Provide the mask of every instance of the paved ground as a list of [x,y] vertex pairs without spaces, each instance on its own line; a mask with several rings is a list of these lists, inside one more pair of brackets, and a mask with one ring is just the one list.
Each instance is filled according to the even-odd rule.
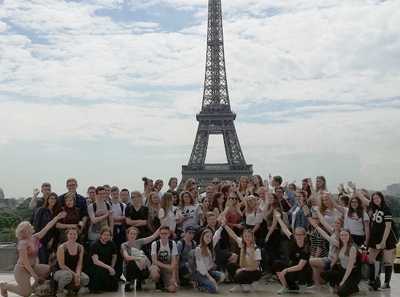
[[[396,297],[400,296],[400,274],[394,274],[391,284],[392,288],[389,290],[374,292],[369,292],[365,283],[361,283],[360,288],[361,292],[356,295],[359,296],[386,297],[391,296]],[[261,279],[256,286],[256,291],[252,293],[248,293],[245,295],[257,297],[277,296],[276,292],[280,289],[280,286],[275,282],[267,284]],[[161,295],[165,296],[170,295],[167,293],[155,292],[154,285],[149,282],[147,283],[144,290],[136,294],[144,297]],[[119,296],[124,297],[135,296],[135,293],[125,293],[123,289],[123,284],[118,292],[112,293],[105,293],[98,295],[85,294],[84,297],[115,297]],[[209,294],[199,292],[196,290],[181,289],[175,294],[182,297],[189,296],[203,297]],[[336,296],[331,294],[328,289],[322,289],[320,290],[308,290],[300,295],[308,295],[325,297],[330,296]],[[230,295],[239,296],[245,294],[241,292],[231,293],[228,290],[234,286],[232,285],[225,284],[220,287],[220,293],[217,295],[226,296]],[[0,281],[5,281],[14,282],[12,274],[0,273]],[[17,295],[9,293],[9,297],[13,297]]]

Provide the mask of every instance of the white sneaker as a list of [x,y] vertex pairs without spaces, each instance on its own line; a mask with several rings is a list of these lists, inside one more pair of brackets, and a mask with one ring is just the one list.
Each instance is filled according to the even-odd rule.
[[249,293],[251,290],[249,285],[245,284],[246,285],[242,285],[242,291],[246,293]]
[[236,285],[230,289],[229,292],[238,292],[243,290],[242,287],[242,285]]
[[89,289],[86,287],[81,287],[78,292],[79,296],[80,295],[89,293]]
[[255,292],[256,290],[256,283],[252,283],[249,285],[250,289],[251,292]]

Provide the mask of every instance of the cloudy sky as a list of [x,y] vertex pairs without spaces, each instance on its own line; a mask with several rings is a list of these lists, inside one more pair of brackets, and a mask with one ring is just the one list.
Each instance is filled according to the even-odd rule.
[[[207,8],[207,0],[23,0],[0,0],[0,185],[8,196],[26,196],[43,181],[50,181],[57,192],[63,192],[66,177],[78,177],[81,192],[85,192],[87,186],[108,183],[141,190],[141,176],[158,177],[180,176],[181,165],[188,162],[197,126],[194,114],[200,111],[204,76]],[[365,187],[380,189],[391,183],[400,182],[400,0],[224,0],[223,4],[227,72],[232,109],[237,113],[236,127],[247,162],[253,164],[255,172],[264,176],[270,172],[297,181],[306,176],[327,175],[329,189],[334,190],[337,183],[351,179]],[[210,145],[208,162],[225,161],[221,138],[215,138]]]

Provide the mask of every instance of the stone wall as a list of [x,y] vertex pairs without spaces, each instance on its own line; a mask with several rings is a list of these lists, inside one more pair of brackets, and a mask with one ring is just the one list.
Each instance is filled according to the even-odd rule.
[[12,271],[17,260],[16,247],[14,243],[6,244],[8,243],[1,243],[0,246],[0,271]]

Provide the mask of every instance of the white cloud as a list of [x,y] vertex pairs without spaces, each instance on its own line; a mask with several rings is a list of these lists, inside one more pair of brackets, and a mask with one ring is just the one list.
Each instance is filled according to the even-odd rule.
[[[396,159],[399,140],[398,100],[386,101],[400,96],[400,1],[283,0],[279,1],[251,0],[223,0],[227,70],[231,101],[234,110],[247,110],[247,120],[269,119],[258,123],[243,122],[239,113],[237,125],[239,136],[247,161],[254,163],[256,171],[275,171],[294,178],[302,175],[319,174],[325,169],[335,182],[348,171],[361,182],[375,187],[395,181],[400,165]],[[130,9],[151,9],[156,13],[160,5],[167,5],[194,16],[189,25],[176,32],[166,32],[162,23],[131,20],[116,22],[112,17],[95,13],[99,9],[122,9],[128,2],[120,0],[61,1],[55,0],[4,1],[0,15],[0,149],[14,143],[45,143],[47,152],[69,149],[59,145],[65,141],[115,139],[131,144],[171,149],[149,161],[149,170],[161,170],[157,164],[170,155],[177,161],[178,147],[191,147],[196,129],[194,114],[200,110],[204,75],[207,0],[172,0],[130,1]],[[271,102],[284,102],[279,111],[266,109]],[[301,106],[312,99],[319,106]],[[287,100],[300,104],[285,107]],[[250,111],[254,103],[261,108]]]

